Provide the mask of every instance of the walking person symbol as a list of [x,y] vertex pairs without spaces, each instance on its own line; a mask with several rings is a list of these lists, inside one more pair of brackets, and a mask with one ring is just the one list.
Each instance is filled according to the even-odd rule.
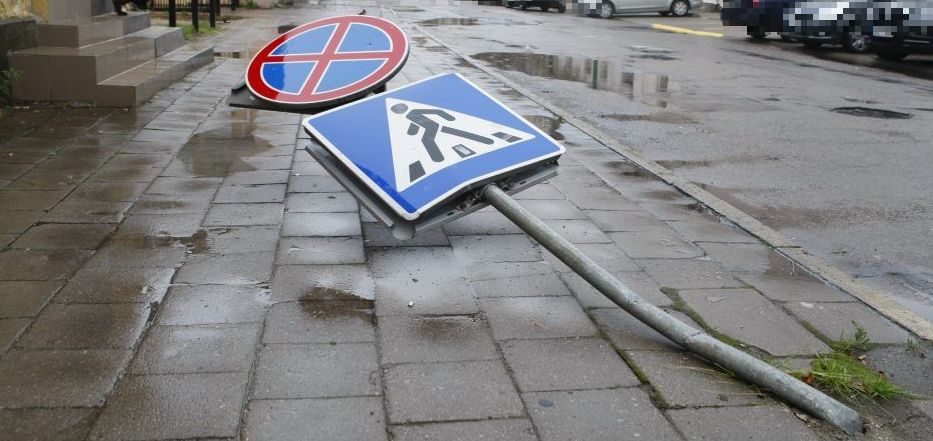
[[[449,113],[439,109],[411,109],[405,104],[399,103],[390,107],[393,112],[404,115],[411,123],[406,134],[414,136],[423,130],[421,141],[431,159],[435,162],[444,162],[444,156],[437,143],[436,139],[439,132],[449,134],[488,145],[492,145],[496,142],[490,138],[466,131],[454,128],[447,125],[442,125],[430,118],[429,115],[436,115],[448,122],[452,122],[457,119]],[[474,154],[476,152],[460,144],[452,148],[463,158]]]

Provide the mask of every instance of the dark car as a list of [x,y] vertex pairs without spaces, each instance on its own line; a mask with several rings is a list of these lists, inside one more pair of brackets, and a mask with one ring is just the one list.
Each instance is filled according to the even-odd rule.
[[802,42],[809,47],[818,47],[824,44],[837,44],[852,52],[866,52],[869,48],[871,26],[868,17],[870,3],[866,1],[859,2],[837,1],[805,0],[795,2],[785,10],[784,29],[780,36]]
[[563,0],[516,0],[512,1],[505,1],[505,6],[510,8],[519,7],[523,10],[527,9],[529,7],[537,7],[546,12],[553,7],[559,12],[563,13],[566,9],[566,6]]
[[746,26],[748,36],[755,38],[765,38],[768,32],[782,32],[784,28],[784,11],[795,2],[791,0],[725,0],[719,15],[724,26]]
[[878,57],[890,60],[900,60],[910,54],[933,54],[933,0],[916,0],[914,1],[898,1],[874,2],[869,10],[869,16],[872,24],[871,35],[873,49]]

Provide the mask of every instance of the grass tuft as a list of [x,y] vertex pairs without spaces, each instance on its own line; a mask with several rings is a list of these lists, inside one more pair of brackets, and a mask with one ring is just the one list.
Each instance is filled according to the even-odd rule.
[[830,347],[835,351],[850,355],[854,354],[856,352],[863,352],[870,349],[870,339],[868,334],[864,328],[857,323],[853,321],[853,324],[856,330],[851,337],[847,337],[844,333],[840,335],[840,339],[831,343]]
[[0,106],[5,106],[13,103],[12,86],[14,82],[18,80],[21,76],[20,72],[11,68],[4,70],[0,70]]
[[807,383],[837,396],[855,400],[861,397],[866,397],[874,399],[888,399],[909,396],[905,390],[892,383],[883,375],[871,369],[849,355],[838,351],[827,355],[820,356],[812,361],[809,372],[796,372],[797,376]]

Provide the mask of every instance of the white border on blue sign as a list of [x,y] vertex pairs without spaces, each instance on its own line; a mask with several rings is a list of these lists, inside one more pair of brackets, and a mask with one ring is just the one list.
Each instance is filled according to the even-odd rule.
[[[555,144],[559,149],[551,154],[537,157],[521,163],[480,176],[460,184],[424,205],[414,213],[410,213],[398,204],[393,198],[377,185],[360,169],[356,165],[310,124],[313,119],[324,116],[330,113],[342,110],[344,106],[328,110],[310,117],[303,122],[303,126],[320,142],[361,180],[400,216],[404,219],[410,221],[416,220],[424,212],[433,208],[453,194],[458,192],[474,183],[544,160],[562,155],[566,152],[566,148],[535,125],[518,114],[459,73],[455,72],[448,72],[423,79],[394,90],[392,92],[403,90],[433,79],[453,74],[472,86],[494,102],[525,123],[539,135]],[[383,94],[378,94],[345,105],[348,106],[383,97]]]

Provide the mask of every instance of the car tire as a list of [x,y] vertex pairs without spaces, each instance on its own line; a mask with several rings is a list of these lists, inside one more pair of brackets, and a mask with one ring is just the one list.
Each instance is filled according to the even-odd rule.
[[854,53],[864,53],[869,51],[870,48],[869,37],[857,34],[853,35],[848,35],[845,39],[843,43],[843,47],[846,51]]
[[508,8],[513,8],[515,6],[513,2],[511,1],[506,1],[504,5],[505,6]]
[[662,16],[668,16],[670,15],[670,11],[661,11],[658,13]]
[[600,4],[598,11],[599,17],[607,19],[612,18],[615,13],[615,9],[614,5],[611,1],[605,0]]
[[559,14],[560,13],[564,13],[566,10],[566,6],[563,2],[559,2],[556,8]]
[[757,40],[763,40],[767,37],[767,33],[761,31],[756,27],[747,27],[747,36]]
[[528,7],[527,2],[522,2],[520,6],[520,9],[524,11],[527,10]]
[[901,49],[887,49],[883,50],[876,50],[876,56],[885,60],[894,61],[899,61],[905,58],[908,54],[907,52]]
[[678,17],[682,17],[688,15],[690,7],[686,0],[674,0],[671,4],[670,9],[670,13],[674,16]]
[[548,12],[550,8],[548,7],[550,6],[541,6],[540,8],[542,12]]
[[820,47],[824,44],[823,43],[819,41],[804,41],[803,44],[806,47],[811,49],[815,49]]

